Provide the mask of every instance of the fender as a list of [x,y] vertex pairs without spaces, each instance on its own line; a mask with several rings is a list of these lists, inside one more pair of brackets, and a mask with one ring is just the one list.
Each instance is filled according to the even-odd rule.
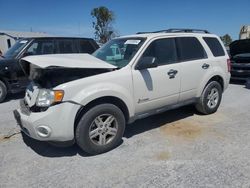
[[128,109],[129,113],[129,117],[133,117],[135,113],[135,111],[133,103],[133,96],[130,94],[134,92],[130,92],[125,88],[120,86],[120,85],[113,83],[99,83],[87,87],[82,90],[75,95],[71,100],[84,106],[91,102],[92,101],[102,97],[114,97],[118,98],[123,101],[126,105]]
[[209,80],[215,76],[220,76],[222,78],[223,82],[224,90],[226,89],[228,84],[227,81],[227,76],[221,67],[217,66],[214,67],[208,72],[207,73],[203,78],[203,79],[200,83],[199,87],[197,91],[196,97],[199,98],[201,95],[203,91]]

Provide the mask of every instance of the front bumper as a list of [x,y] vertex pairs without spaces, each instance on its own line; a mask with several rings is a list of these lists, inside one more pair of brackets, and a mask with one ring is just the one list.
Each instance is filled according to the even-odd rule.
[[[21,130],[28,136],[37,140],[44,141],[55,141],[60,142],[69,141],[74,139],[74,124],[76,115],[81,105],[74,104],[69,102],[66,102],[52,106],[43,112],[33,112],[29,111],[28,107],[25,107],[23,102],[21,99],[20,104],[20,109],[14,111],[14,115],[17,122],[20,126]],[[47,131],[46,135],[44,132]]]

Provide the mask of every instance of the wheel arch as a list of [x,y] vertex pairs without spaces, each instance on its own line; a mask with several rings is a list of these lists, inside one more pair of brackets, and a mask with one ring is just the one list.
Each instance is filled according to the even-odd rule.
[[106,97],[101,97],[91,101],[85,105],[80,108],[77,113],[75,119],[74,125],[74,129],[76,129],[76,127],[84,113],[86,113],[88,110],[97,105],[107,103],[112,104],[120,108],[124,115],[126,122],[128,122],[130,117],[129,112],[129,110],[125,102],[121,99],[117,97],[111,96],[104,96]]
[[207,85],[212,81],[216,81],[221,85],[222,89],[223,92],[225,88],[225,81],[221,75],[217,74],[213,75],[211,75],[202,81],[200,86],[197,92],[197,93],[196,97],[199,98],[202,94]]
[[7,89],[7,91],[8,91],[10,87],[9,86],[8,82],[7,81],[4,77],[0,76],[0,81],[2,81],[5,85]]
[[221,85],[222,89],[223,92],[224,90],[224,81],[222,77],[218,75],[216,75],[214,76],[208,80],[206,86],[212,81],[216,81]]

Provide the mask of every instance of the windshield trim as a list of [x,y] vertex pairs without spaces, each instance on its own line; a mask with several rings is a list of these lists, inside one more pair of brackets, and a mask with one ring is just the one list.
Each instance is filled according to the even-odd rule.
[[[32,38],[21,38],[17,40],[16,40],[15,44],[10,48],[3,54],[4,58],[11,59],[18,59],[23,53],[27,48],[29,46],[30,46],[31,41],[32,43]],[[27,41],[20,50],[21,51],[17,51],[19,52],[17,53],[13,55],[13,54],[10,56],[6,56],[6,53],[15,45],[19,42],[23,40],[27,40]]]

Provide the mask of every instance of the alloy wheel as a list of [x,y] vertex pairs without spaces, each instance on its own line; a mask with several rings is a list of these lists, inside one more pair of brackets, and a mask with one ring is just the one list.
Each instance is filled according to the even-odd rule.
[[208,101],[207,104],[210,109],[215,108],[217,106],[219,99],[219,92],[217,88],[212,88],[207,97]]
[[89,137],[92,142],[97,145],[102,145],[100,146],[106,145],[112,141],[115,137],[117,134],[118,128],[118,124],[116,119],[113,115],[109,114],[102,114],[95,118],[91,125],[89,129]]

